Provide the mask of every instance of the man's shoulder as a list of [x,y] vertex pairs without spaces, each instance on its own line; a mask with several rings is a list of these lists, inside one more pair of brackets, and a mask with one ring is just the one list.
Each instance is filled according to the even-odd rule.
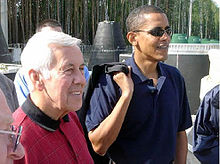
[[[203,101],[213,101],[213,100],[217,102],[217,100],[219,104],[219,95],[220,85],[217,85],[214,87],[209,91],[205,94]],[[218,108],[218,105],[217,106]]]
[[162,75],[164,74],[166,76],[171,78],[172,80],[173,78],[177,80],[178,79],[182,80],[183,78],[183,77],[178,69],[178,68],[175,67],[162,62],[160,62],[158,63],[161,70],[162,73],[163,71]]
[[163,62],[159,62],[159,64],[162,68],[163,69],[166,71],[168,71],[174,73],[178,73],[179,74],[180,73],[178,69],[175,67],[167,64]]
[[13,124],[18,126],[22,124],[26,116],[26,115],[21,108],[20,106],[12,115],[13,115],[14,120]]
[[0,73],[0,83],[5,86],[5,85],[8,86],[13,86],[13,81],[3,74]]
[[36,142],[37,141],[42,138],[43,134],[44,136],[45,134],[40,132],[41,127],[31,120],[24,112],[20,106],[13,114],[13,116],[14,120],[13,125],[20,126],[24,127],[23,128],[22,132],[21,141],[23,145],[25,148],[26,149]]

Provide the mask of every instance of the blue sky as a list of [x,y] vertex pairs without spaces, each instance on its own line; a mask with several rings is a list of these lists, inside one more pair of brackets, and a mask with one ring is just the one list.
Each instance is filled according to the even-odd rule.
[[220,0],[214,0],[212,1],[216,2],[217,6],[220,7]]

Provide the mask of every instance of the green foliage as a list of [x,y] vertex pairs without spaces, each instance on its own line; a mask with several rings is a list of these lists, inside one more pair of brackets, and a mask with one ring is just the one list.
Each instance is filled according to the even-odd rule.
[[[92,44],[99,21],[104,21],[106,16],[106,5],[108,8],[107,13],[110,21],[114,21],[119,22],[124,36],[126,36],[126,28],[125,24],[127,15],[136,7],[144,4],[148,4],[150,0],[8,0],[8,9],[9,31],[9,43],[22,42],[26,42],[35,32],[36,25],[44,19],[52,18],[60,21],[65,32],[82,39],[85,44]],[[192,11],[192,31],[191,35],[195,36],[199,36],[202,38],[219,39],[219,10],[211,0],[194,0]],[[189,16],[189,8],[190,0],[151,0],[152,4],[161,7],[166,13],[174,33],[179,33],[188,34]]]

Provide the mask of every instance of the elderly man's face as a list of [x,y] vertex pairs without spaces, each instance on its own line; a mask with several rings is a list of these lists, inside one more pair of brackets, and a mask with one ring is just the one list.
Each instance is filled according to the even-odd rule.
[[75,46],[65,47],[53,44],[49,45],[52,49],[54,54],[54,58],[50,72],[51,77],[49,79],[45,80],[44,81],[45,86],[45,90],[47,94],[47,98],[49,102],[53,107],[63,111],[75,111],[79,109],[81,107],[82,103],[82,97],[83,89],[86,83],[83,70],[84,70],[84,62],[82,54],[79,48]]
[[[21,144],[18,145],[16,150],[13,152],[14,143],[12,139],[10,134],[5,134],[1,132],[0,133],[0,163],[3,164],[8,164],[13,163],[13,160],[21,159],[24,155],[24,150]],[[1,90],[0,91],[0,130],[3,131],[10,131],[10,126],[13,121],[12,115],[10,110],[8,106],[5,98]]]

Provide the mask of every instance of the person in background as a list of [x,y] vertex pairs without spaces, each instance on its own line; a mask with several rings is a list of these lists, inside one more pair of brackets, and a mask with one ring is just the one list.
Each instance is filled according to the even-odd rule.
[[46,31],[54,31],[61,32],[63,31],[62,28],[61,24],[56,20],[52,19],[46,19],[42,21],[37,25],[36,30],[36,34],[37,32]]
[[86,81],[84,75],[84,63],[83,56],[79,48],[80,40],[62,32],[52,31],[37,32],[32,38],[30,38],[21,55],[21,63],[28,81],[30,93],[22,106],[17,109],[13,114],[14,120],[14,125],[19,126],[23,126],[23,132],[21,138],[21,142],[25,150],[25,157],[15,162],[16,163],[24,163],[28,164],[43,163],[81,163],[92,164],[93,162],[88,150],[86,141],[84,137],[83,131],[75,111],[81,108],[82,104],[82,94]]
[[7,103],[12,113],[19,107],[17,96],[16,90],[13,81],[3,74],[0,73],[0,88],[3,92],[6,98]]
[[[11,125],[13,121],[12,113],[11,112],[6,101],[6,99],[1,89],[0,90],[0,134],[0,163],[3,164],[12,164],[14,160],[17,160],[23,158],[24,154],[24,150],[22,145],[19,142],[19,138],[21,135],[21,130],[19,131],[17,131],[17,128],[12,126]],[[18,128],[18,129],[22,129],[20,128],[22,127]],[[17,142],[16,140],[17,138]]]
[[119,164],[150,163],[159,164],[163,163],[169,164],[173,163],[182,164],[186,164],[187,150],[187,138],[185,130],[192,126],[191,116],[186,91],[184,79],[176,68],[162,63],[168,58],[168,49],[170,41],[171,31],[166,15],[159,7],[143,5],[133,10],[129,15],[126,21],[127,31],[127,39],[135,49],[131,57],[124,62],[131,67],[130,72],[127,76],[122,72],[111,75],[105,74],[100,77],[98,85],[96,85],[90,101],[90,106],[87,113],[85,122],[88,130],[88,136],[95,152],[101,155],[107,154],[113,162]]
[[204,97],[200,105],[196,115],[193,132],[193,153],[202,164],[218,164],[219,162],[219,113],[220,105],[219,107],[220,96],[219,98],[220,85],[217,85],[208,92]]
[[[22,68],[16,73],[16,75],[14,81],[14,82],[16,89],[18,99],[19,103],[20,107],[26,99],[29,93],[29,89],[28,86],[29,86],[23,72],[24,72]],[[46,31],[54,31],[61,32],[63,31],[62,28],[61,24],[56,20],[52,19],[46,19],[39,23],[36,29],[36,34],[37,32]],[[86,80],[87,82],[89,78],[89,72],[87,67],[85,65],[84,68],[84,73]]]
[[208,92],[217,85],[219,85],[220,83],[220,53],[220,49],[211,49],[208,51],[209,61],[209,74],[205,76],[201,79],[200,88],[200,102],[202,101],[207,92]]

